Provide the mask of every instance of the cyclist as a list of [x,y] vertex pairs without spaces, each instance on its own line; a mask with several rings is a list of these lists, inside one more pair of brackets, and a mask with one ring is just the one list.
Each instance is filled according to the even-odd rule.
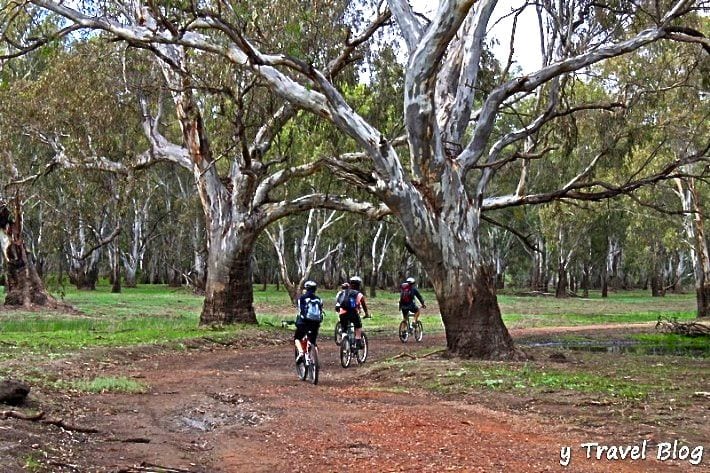
[[315,293],[318,285],[313,281],[308,280],[304,284],[305,291],[299,298],[299,313],[296,319],[296,330],[294,336],[294,342],[298,352],[297,363],[303,362],[304,358],[303,348],[300,341],[307,334],[311,344],[315,346],[323,315],[322,308],[323,304],[321,299]]
[[350,286],[349,282],[346,282],[341,285],[341,289],[337,294],[335,300],[335,310],[339,315],[340,311],[341,305],[345,296],[345,295],[350,287]]
[[406,322],[409,311],[410,312],[415,314],[415,323],[419,320],[420,314],[420,310],[416,303],[415,298],[419,300],[422,308],[426,308],[426,305],[421,295],[415,286],[417,281],[412,277],[408,277],[405,282],[400,285],[400,293],[399,308],[402,312],[403,318]]
[[339,313],[341,325],[344,331],[348,327],[350,322],[354,324],[356,344],[357,348],[365,348],[362,339],[362,322],[359,314],[362,309],[365,314],[365,318],[369,318],[370,316],[364,296],[360,290],[362,282],[361,278],[357,276],[353,276],[349,281],[349,289],[343,289],[344,294],[340,304],[340,308]]

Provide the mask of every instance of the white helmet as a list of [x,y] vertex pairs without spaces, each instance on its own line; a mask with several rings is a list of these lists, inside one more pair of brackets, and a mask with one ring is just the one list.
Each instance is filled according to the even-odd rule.
[[304,288],[309,289],[316,289],[317,287],[317,283],[311,280],[304,282]]
[[415,279],[412,277],[408,277],[406,280],[407,283],[411,284],[415,284]]
[[362,283],[362,279],[358,276],[354,276],[350,278],[349,282],[352,284],[360,284]]

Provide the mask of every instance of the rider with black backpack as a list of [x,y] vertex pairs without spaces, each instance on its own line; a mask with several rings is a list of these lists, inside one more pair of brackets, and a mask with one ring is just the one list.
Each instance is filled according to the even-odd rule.
[[365,319],[370,317],[364,295],[360,291],[362,280],[359,276],[354,276],[349,281],[349,287],[344,286],[340,292],[337,300],[336,307],[339,307],[339,314],[341,326],[344,332],[352,321],[355,331],[355,335],[356,343],[358,348],[363,348],[362,337],[362,322],[359,313],[361,309],[365,311]]
[[299,313],[296,319],[296,330],[294,336],[295,345],[299,354],[296,360],[297,363],[302,362],[304,358],[303,348],[301,345],[300,340],[307,334],[311,344],[316,346],[316,341],[321,323],[323,319],[323,305],[322,301],[315,293],[318,285],[313,281],[307,281],[304,283],[305,293],[300,296],[299,301]]
[[416,282],[413,277],[408,277],[405,282],[400,285],[400,293],[399,308],[402,312],[403,318],[406,322],[409,312],[415,314],[415,323],[418,322],[420,314],[420,310],[416,303],[415,298],[419,300],[422,308],[426,308],[426,305],[421,295],[415,286]]

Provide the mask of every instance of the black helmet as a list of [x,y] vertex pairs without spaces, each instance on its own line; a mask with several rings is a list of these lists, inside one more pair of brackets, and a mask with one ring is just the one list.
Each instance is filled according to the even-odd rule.
[[317,287],[317,283],[311,280],[304,282],[304,288],[309,289],[316,289]]

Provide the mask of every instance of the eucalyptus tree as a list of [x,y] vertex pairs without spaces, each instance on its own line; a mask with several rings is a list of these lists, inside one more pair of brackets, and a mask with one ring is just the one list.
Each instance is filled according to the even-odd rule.
[[[286,229],[283,221],[278,222],[278,232],[265,231],[274,248],[278,259],[282,281],[288,292],[292,303],[295,307],[305,281],[311,279],[313,269],[322,263],[337,251],[337,247],[333,249],[329,248],[325,253],[320,253],[322,237],[327,236],[325,232],[344,216],[338,216],[335,211],[327,212],[311,209],[308,213],[305,222],[299,224],[298,218],[292,220],[293,226],[289,240],[293,242],[292,258],[288,258],[288,250],[286,246]],[[294,262],[293,279],[289,271],[289,260]]]
[[[609,104],[582,104],[565,101],[565,76],[585,72],[604,59],[629,54],[652,43],[666,39],[708,44],[701,32],[685,29],[682,21],[702,5],[699,1],[658,2],[638,10],[634,2],[622,2],[613,8],[584,1],[540,3],[538,13],[544,29],[541,44],[544,65],[536,72],[510,77],[508,66],[492,88],[483,90],[478,85],[480,59],[496,0],[442,0],[428,22],[422,21],[406,0],[389,0],[408,54],[402,103],[409,157],[400,158],[394,137],[387,136],[351,108],[327,69],[313,57],[290,55],[288,49],[276,54],[266,54],[252,30],[235,16],[231,3],[218,1],[199,5],[139,5],[120,22],[101,9],[87,14],[53,0],[29,0],[31,4],[63,16],[74,26],[102,30],[115,38],[156,51],[169,68],[168,77],[182,127],[183,140],[189,153],[180,159],[193,161],[204,205],[219,211],[230,197],[217,178],[199,109],[189,95],[194,85],[189,79],[188,50],[198,57],[216,57],[258,78],[260,84],[291,103],[286,109],[302,108],[337,125],[360,149],[360,155],[328,160],[333,172],[377,197],[400,221],[409,244],[424,267],[436,293],[446,331],[448,351],[456,354],[486,358],[511,358],[519,355],[504,324],[480,247],[481,215],[488,210],[565,199],[598,200],[634,190],[643,185],[672,177],[679,167],[705,158],[705,147],[657,168],[640,164],[627,171],[623,180],[609,182],[595,179],[591,171],[607,154],[603,148],[571,176],[562,173],[556,185],[537,189],[525,184],[531,165],[545,166],[546,144],[530,149],[520,145],[530,136],[554,125],[556,119],[583,110],[609,110]],[[540,88],[545,88],[543,112],[526,118],[526,126],[500,134],[495,125],[500,116]],[[506,192],[490,193],[498,169],[523,164],[519,185]],[[221,298],[229,293],[221,288],[208,296],[203,321],[214,321],[214,314],[227,310]],[[231,167],[235,205],[240,179],[252,179],[237,165]],[[249,272],[243,264],[216,266],[214,272]],[[271,218],[304,200],[290,200],[291,204],[272,204]],[[228,241],[220,238],[220,252],[234,250],[233,233]],[[243,153],[244,165],[254,168],[253,153]],[[217,231],[208,218],[209,232]],[[664,159],[655,154],[649,161]]]
[[[91,159],[82,159],[84,165],[129,175],[132,169],[147,167],[158,161],[170,161],[192,172],[206,219],[208,255],[205,301],[201,318],[201,324],[217,324],[256,321],[252,302],[251,263],[256,238],[267,225],[287,215],[309,208],[326,207],[365,213],[376,217],[388,211],[382,206],[356,202],[349,198],[315,192],[307,195],[290,195],[285,185],[292,179],[312,175],[322,167],[323,160],[316,156],[300,162],[277,148],[284,126],[296,117],[297,109],[265,91],[262,81],[246,76],[213,55],[193,55],[187,45],[131,41],[130,45],[148,49],[170,95],[179,128],[180,143],[171,142],[170,130],[162,129],[161,121],[165,119],[162,103],[151,102],[150,97],[141,97],[144,130],[149,142],[149,151],[135,154],[128,162],[97,154]],[[342,27],[343,5],[330,4],[326,18],[314,16],[306,6],[296,2],[288,9],[282,3],[265,1],[251,7],[261,9],[258,17],[243,9],[224,5],[225,20],[233,21],[258,36],[263,43],[305,54],[327,69],[332,77],[339,75],[353,59],[353,54],[390,16],[382,14],[358,36],[352,36]],[[191,27],[194,15],[179,11],[180,5],[155,5],[143,7],[133,2],[114,2],[101,11],[110,25],[118,26],[122,24],[155,30],[165,28],[176,32]],[[51,165],[76,166],[78,160],[65,151],[61,138],[51,141],[56,151]],[[282,28],[280,35],[262,34]]]

